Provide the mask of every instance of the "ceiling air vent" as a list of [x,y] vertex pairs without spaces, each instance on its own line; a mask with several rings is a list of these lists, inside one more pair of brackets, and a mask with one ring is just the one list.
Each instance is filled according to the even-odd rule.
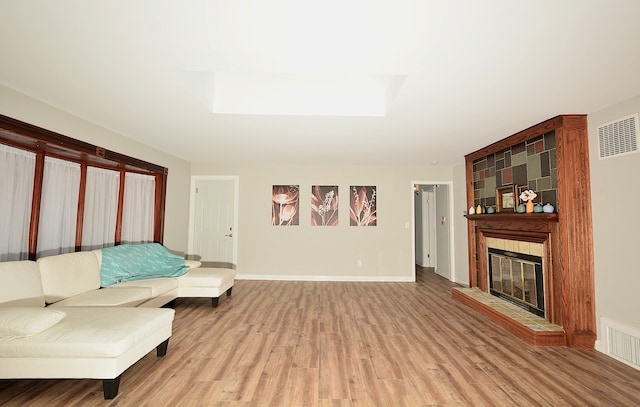
[[600,159],[603,159],[638,152],[638,140],[639,128],[638,113],[603,125],[598,127],[599,153]]

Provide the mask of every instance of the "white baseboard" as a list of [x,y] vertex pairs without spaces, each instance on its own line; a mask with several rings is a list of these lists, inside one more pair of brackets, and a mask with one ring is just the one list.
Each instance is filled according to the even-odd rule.
[[412,277],[373,276],[325,276],[303,275],[262,275],[236,274],[236,280],[261,280],[284,281],[315,281],[338,282],[415,282]]
[[594,348],[595,350],[605,354],[607,354],[607,351],[605,346],[602,340],[598,339],[595,341]]

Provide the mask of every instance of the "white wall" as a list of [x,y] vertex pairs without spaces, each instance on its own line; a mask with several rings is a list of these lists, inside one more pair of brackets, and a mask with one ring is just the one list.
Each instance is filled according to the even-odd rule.
[[450,221],[452,223],[450,205],[450,190],[448,185],[436,185],[435,189],[436,211],[435,219],[436,237],[436,273],[448,279],[452,279],[451,242],[451,228]]
[[600,318],[605,317],[640,331],[640,297],[637,292],[640,285],[640,269],[637,255],[639,247],[640,219],[638,212],[640,201],[640,189],[637,185],[640,174],[640,153],[599,160],[597,126],[640,112],[640,95],[632,99],[601,110],[588,116],[592,200],[595,273],[596,314],[598,319],[598,343],[602,340],[601,324]]
[[7,116],[92,144],[106,148],[106,149],[169,168],[167,184],[167,195],[165,213],[164,245],[176,253],[185,253],[187,248],[188,213],[190,172],[190,163],[113,132],[87,121],[0,85],[0,113]]
[[465,163],[453,167],[453,184],[454,206],[454,212],[450,220],[454,222],[454,237],[455,257],[454,282],[467,286],[469,285],[469,269],[468,246],[468,227],[467,220],[463,215],[467,213],[466,192],[466,176]]
[[[452,167],[426,165],[417,167],[397,166],[388,167],[378,166],[288,165],[221,167],[212,164],[192,164],[192,175],[238,175],[240,180],[237,272],[241,278],[328,280],[414,281],[412,208],[414,196],[411,181],[429,179],[452,180]],[[271,185],[294,184],[300,185],[300,225],[288,227],[271,226]],[[310,227],[310,201],[312,185],[339,185],[339,227]],[[378,226],[373,227],[349,227],[349,189],[351,185],[377,185]],[[362,267],[357,267],[357,260],[362,260]]]

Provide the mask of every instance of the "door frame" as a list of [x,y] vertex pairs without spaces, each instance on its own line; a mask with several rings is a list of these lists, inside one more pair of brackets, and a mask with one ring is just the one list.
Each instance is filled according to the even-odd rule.
[[411,181],[410,186],[411,208],[411,231],[412,235],[411,244],[412,245],[411,249],[412,263],[411,263],[413,279],[415,282],[416,278],[415,266],[416,262],[415,251],[415,236],[416,230],[415,207],[415,201],[413,197],[416,185],[448,185],[448,191],[449,219],[447,220],[449,228],[449,257],[450,267],[448,279],[454,282],[455,272],[455,231],[453,219],[454,210],[453,181],[438,181],[429,180],[425,181]]
[[198,175],[192,175],[190,183],[190,196],[189,215],[187,256],[192,256],[194,251],[193,247],[194,239],[195,217],[196,181],[201,180],[232,180],[234,183],[234,206],[232,239],[233,241],[233,245],[232,262],[235,269],[237,265],[238,227],[239,176]]

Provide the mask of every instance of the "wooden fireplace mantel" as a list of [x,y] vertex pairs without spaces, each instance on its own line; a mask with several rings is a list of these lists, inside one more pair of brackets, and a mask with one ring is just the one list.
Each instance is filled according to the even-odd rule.
[[558,204],[559,213],[549,214],[533,213],[529,214],[507,213],[468,215],[468,230],[470,286],[488,292],[486,248],[483,243],[487,236],[543,243],[545,247],[545,260],[547,264],[548,303],[546,319],[564,328],[566,335],[566,344],[572,347],[594,349],[596,333],[594,276],[587,120],[586,115],[565,115],[553,118],[506,138],[466,156],[466,177],[467,207],[474,205],[473,165],[474,161],[555,130]]

